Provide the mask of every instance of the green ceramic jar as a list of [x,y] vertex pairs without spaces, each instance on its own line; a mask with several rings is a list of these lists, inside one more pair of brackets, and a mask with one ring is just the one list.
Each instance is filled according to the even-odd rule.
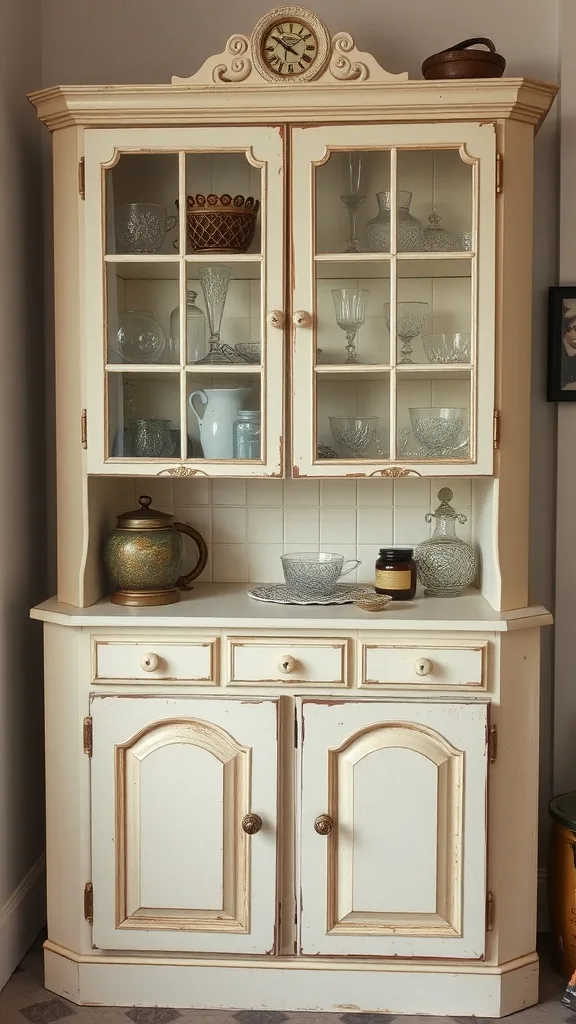
[[[111,599],[112,603],[133,606],[151,606],[173,603],[179,600],[179,588],[186,588],[204,569],[207,559],[207,548],[203,538],[193,527],[183,523],[175,523],[172,515],[156,511],[150,507],[151,500],[150,496],[140,496],[140,509],[118,515],[116,528],[107,541],[104,554],[106,566],[114,589]],[[183,534],[187,534],[194,540],[198,549],[198,560],[193,569],[185,575],[181,575],[185,556]]]

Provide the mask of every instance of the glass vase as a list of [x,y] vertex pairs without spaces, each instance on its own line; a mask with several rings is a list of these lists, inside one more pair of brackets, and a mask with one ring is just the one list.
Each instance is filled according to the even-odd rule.
[[[412,192],[400,190],[397,193],[397,240],[396,251],[400,252],[413,251],[423,251],[424,236],[421,222],[409,212],[412,198]],[[379,210],[378,215],[366,224],[366,242],[368,251],[375,252],[391,252],[391,190],[386,190],[376,194]]]
[[451,597],[458,596],[474,582],[477,570],[476,556],[472,546],[456,536],[455,527],[456,521],[462,524],[468,520],[466,516],[458,514],[450,504],[453,494],[451,488],[441,488],[438,494],[440,504],[434,512],[426,514],[425,519],[429,523],[435,520],[434,532],[431,538],[418,545],[414,555],[417,564],[419,581],[423,584],[425,594],[438,597]]

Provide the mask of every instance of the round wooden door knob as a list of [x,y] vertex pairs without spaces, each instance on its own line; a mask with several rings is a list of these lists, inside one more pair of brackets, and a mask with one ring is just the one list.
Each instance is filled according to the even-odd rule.
[[286,655],[281,657],[278,663],[278,667],[279,671],[283,674],[289,674],[294,671],[296,666],[296,662],[294,658],[290,655]]
[[153,672],[158,668],[160,660],[158,656],[154,653],[149,652],[144,655],[141,660],[141,667],[144,671],[149,672]]
[[328,814],[322,814],[317,817],[314,822],[314,830],[320,835],[328,835],[332,830],[334,826],[334,821]]
[[248,813],[242,820],[242,828],[245,833],[249,835],[253,835],[257,833],[261,830],[263,823],[261,818],[259,815],[252,813]]
[[432,670],[433,666],[431,661],[427,658],[421,658],[416,661],[414,665],[414,669],[415,673],[419,676],[426,676],[430,674]]

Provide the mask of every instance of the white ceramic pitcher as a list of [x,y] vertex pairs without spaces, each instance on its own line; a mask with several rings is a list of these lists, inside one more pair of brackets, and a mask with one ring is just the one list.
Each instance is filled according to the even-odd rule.
[[[210,459],[233,459],[233,425],[240,409],[244,408],[250,388],[220,388],[214,389],[196,390],[190,394],[188,399],[189,405],[198,422],[203,455]],[[198,410],[195,399],[202,405],[201,413]]]

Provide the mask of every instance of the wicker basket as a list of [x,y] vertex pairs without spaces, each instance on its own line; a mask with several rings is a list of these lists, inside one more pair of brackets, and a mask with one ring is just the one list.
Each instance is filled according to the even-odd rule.
[[210,194],[206,196],[199,194],[187,197],[187,236],[189,248],[195,252],[240,254],[247,251],[253,239],[260,202],[252,197]]

